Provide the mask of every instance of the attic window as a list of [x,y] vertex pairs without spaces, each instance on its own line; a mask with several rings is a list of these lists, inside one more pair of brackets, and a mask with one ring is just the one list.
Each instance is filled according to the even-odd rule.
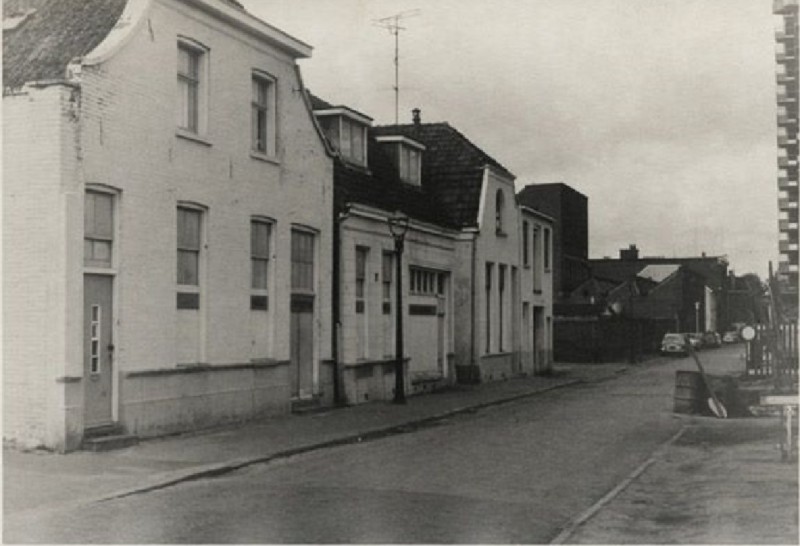
[[398,170],[399,178],[404,182],[418,186],[421,185],[421,174],[422,152],[426,149],[423,145],[406,137],[400,136],[382,136],[375,139],[380,143],[385,146],[393,160]]
[[363,167],[367,167],[367,132],[372,120],[368,117],[344,107],[331,108],[333,109],[316,111],[315,113],[322,129],[329,142],[346,162]]
[[14,14],[4,18],[2,24],[2,30],[6,31],[13,30],[17,28],[30,16],[36,12],[35,8],[29,10]]

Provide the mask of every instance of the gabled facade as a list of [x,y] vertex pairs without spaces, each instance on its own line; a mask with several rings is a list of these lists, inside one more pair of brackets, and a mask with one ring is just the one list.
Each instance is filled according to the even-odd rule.
[[[523,323],[523,306],[527,301],[530,314],[534,305],[532,294],[524,294],[523,281],[532,282],[522,270],[523,234],[522,213],[515,197],[514,175],[447,123],[422,123],[416,111],[414,124],[383,126],[374,129],[378,138],[403,137],[424,146],[421,168],[421,186],[442,204],[441,218],[457,228],[456,265],[453,275],[455,327],[455,368],[459,381],[472,382],[495,380],[534,370],[543,371],[550,367],[552,333],[548,328],[552,315],[552,298],[551,264],[542,268],[542,295],[536,301],[543,310],[537,323],[542,325],[538,347],[542,361],[535,364],[525,355],[532,352],[529,333],[533,331],[533,318]],[[552,226],[544,227],[548,217],[540,216],[542,244],[542,256],[552,261]]]
[[320,362],[331,357],[330,307],[328,302],[331,286],[332,163],[313,119],[295,60],[310,56],[311,47],[248,14],[236,2],[219,0],[56,0],[6,3],[3,17],[22,16],[22,20],[4,34],[4,314],[15,319],[4,322],[4,433],[22,443],[73,450],[89,430],[111,424],[141,436],[188,430],[288,410],[292,399],[321,396]]

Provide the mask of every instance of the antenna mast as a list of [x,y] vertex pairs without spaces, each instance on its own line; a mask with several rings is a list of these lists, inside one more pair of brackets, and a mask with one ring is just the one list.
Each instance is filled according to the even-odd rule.
[[399,24],[401,20],[419,15],[420,11],[418,8],[397,13],[387,17],[375,20],[374,25],[387,29],[395,38],[395,52],[394,56],[395,74],[395,83],[393,88],[395,93],[395,124],[399,124],[399,32],[407,29]]

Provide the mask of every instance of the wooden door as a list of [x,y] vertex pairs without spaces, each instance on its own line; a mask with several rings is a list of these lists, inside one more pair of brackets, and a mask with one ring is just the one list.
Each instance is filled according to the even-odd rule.
[[101,275],[84,275],[84,383],[85,387],[84,402],[84,426],[89,427],[112,423],[113,348],[112,341],[112,289],[113,277]]

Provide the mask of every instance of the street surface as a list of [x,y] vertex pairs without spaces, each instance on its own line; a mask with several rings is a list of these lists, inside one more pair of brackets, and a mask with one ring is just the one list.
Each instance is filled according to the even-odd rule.
[[[695,369],[691,358],[647,363],[612,380],[563,389],[450,419],[435,425],[374,441],[317,451],[266,465],[257,465],[213,479],[198,480],[160,490],[80,507],[13,515],[4,522],[5,542],[176,543],[547,543],[573,518],[583,512],[631,473],[690,419],[672,414],[675,369]],[[708,372],[741,369],[739,345],[700,353]]]

